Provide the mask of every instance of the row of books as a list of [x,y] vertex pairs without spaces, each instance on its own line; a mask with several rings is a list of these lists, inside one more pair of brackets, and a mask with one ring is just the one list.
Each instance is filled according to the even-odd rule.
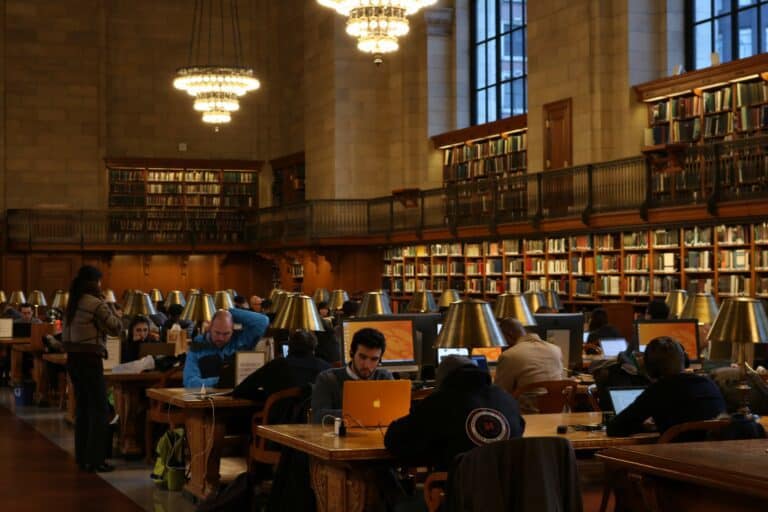
[[524,132],[506,137],[448,148],[444,150],[444,165],[446,166],[474,159],[480,159],[514,152],[525,151],[527,144],[527,136]]

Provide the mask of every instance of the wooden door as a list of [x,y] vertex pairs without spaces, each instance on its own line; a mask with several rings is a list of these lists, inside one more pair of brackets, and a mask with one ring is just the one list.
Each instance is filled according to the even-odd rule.
[[[572,129],[571,98],[543,105],[544,129],[544,162],[545,172],[569,167],[573,165],[572,154]],[[547,210],[550,216],[560,216],[577,213],[572,210],[573,200],[573,185],[571,176],[557,174],[553,176],[545,176],[543,183],[543,209]]]

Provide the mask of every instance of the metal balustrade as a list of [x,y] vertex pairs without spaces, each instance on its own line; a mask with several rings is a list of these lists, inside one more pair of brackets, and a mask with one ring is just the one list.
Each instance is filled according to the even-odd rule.
[[5,239],[12,248],[52,245],[84,247],[102,245],[183,245],[192,247],[208,245],[260,245],[280,243],[308,243],[315,239],[371,236],[439,229],[455,230],[467,226],[495,226],[506,223],[531,222],[535,225],[540,220],[579,216],[587,223],[591,214],[611,211],[656,208],[674,205],[736,201],[768,197],[768,136],[686,148],[680,157],[678,166],[652,172],[644,156],[544,172],[502,176],[490,175],[449,185],[445,188],[426,190],[407,198],[389,196],[370,199],[336,200],[315,200],[283,207],[259,209],[251,212],[190,210],[7,210]]

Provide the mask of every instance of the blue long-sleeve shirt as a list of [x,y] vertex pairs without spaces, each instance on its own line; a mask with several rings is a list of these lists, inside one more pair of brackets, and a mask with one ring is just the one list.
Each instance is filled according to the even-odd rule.
[[239,351],[252,350],[265,332],[269,324],[269,318],[263,314],[237,308],[233,308],[229,310],[232,315],[233,323],[241,326],[241,329],[235,330],[229,342],[220,348],[213,344],[208,333],[204,335],[198,335],[193,341],[193,345],[187,353],[183,376],[184,387],[191,388],[200,388],[203,384],[207,387],[215,387],[219,380],[218,376],[203,378],[200,371],[199,364],[200,359],[213,355],[217,355],[223,360],[233,357],[235,353]]

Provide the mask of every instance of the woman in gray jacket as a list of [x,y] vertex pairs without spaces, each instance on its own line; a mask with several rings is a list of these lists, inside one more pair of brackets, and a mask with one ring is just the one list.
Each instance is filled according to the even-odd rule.
[[67,368],[73,386],[76,401],[75,446],[76,461],[81,469],[90,472],[107,472],[115,468],[105,462],[108,436],[108,407],[106,387],[103,372],[103,360],[106,356],[106,334],[118,336],[122,328],[121,319],[117,316],[111,306],[103,300],[101,289],[101,273],[95,266],[82,266],[70,286],[69,300],[65,314],[62,338],[64,350],[68,353]]

